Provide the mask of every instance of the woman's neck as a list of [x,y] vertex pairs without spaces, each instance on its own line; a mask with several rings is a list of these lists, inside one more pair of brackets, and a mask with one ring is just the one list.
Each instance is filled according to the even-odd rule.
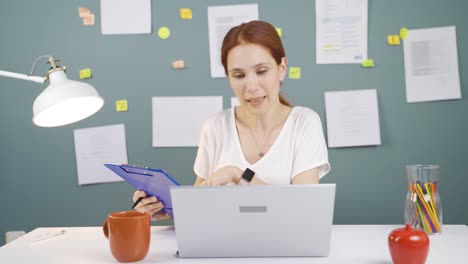
[[278,103],[276,104],[266,111],[262,113],[253,113],[249,111],[242,107],[236,107],[235,112],[236,118],[238,123],[247,128],[253,131],[262,132],[268,132],[273,130],[279,126],[283,124],[283,122],[286,118],[290,110],[290,107]]

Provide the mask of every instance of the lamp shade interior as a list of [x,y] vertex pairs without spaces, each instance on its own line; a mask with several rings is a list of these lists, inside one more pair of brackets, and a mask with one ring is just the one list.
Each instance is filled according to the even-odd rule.
[[33,106],[33,123],[42,127],[55,127],[70,124],[86,118],[94,114],[103,106],[104,101],[90,84],[74,81],[68,79],[63,71],[58,71],[49,74],[50,84],[35,100]]

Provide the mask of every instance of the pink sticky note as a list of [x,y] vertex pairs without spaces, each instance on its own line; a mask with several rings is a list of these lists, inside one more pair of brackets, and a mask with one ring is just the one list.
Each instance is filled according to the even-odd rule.
[[78,8],[79,14],[79,15],[82,19],[83,18],[91,14],[90,9],[89,9],[85,7],[80,7]]
[[94,25],[95,23],[95,18],[94,14],[90,14],[90,15],[83,17],[83,25],[88,26]]
[[185,65],[183,60],[179,60],[172,62],[172,67],[175,69],[182,69],[186,66]]

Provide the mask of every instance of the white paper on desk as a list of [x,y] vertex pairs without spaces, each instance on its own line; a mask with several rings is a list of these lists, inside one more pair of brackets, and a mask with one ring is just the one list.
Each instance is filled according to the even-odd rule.
[[326,115],[328,142],[328,147],[347,147],[356,146],[379,145],[381,144],[378,108],[377,97],[377,93],[375,89],[368,89],[366,90],[358,90],[325,92]]
[[426,29],[410,30],[408,36],[404,41],[404,57],[405,65],[406,95],[408,103],[417,102],[456,99],[460,99],[461,97],[458,63],[456,33],[456,29],[454,25],[448,27],[430,28]]
[[79,129],[74,130],[75,151],[77,164],[78,180],[79,185],[96,183],[113,182],[122,181],[124,180],[104,166],[105,163],[120,164],[128,164],[125,132],[125,128],[123,124],[112,125]]
[[258,12],[258,4],[246,4],[244,5],[212,6],[208,6],[208,18],[209,38],[210,56],[211,78],[217,78],[226,77],[221,61],[221,49],[223,40],[227,32],[233,27],[245,22],[248,22],[254,20],[258,20],[259,17]]
[[199,144],[200,131],[205,120],[223,109],[223,96],[190,96],[186,97],[152,97],[153,141],[153,147],[197,147]]
[[151,34],[151,0],[101,0],[101,28],[102,34]]
[[367,44],[368,0],[316,0],[316,64],[323,64],[354,63],[360,63],[367,58]]

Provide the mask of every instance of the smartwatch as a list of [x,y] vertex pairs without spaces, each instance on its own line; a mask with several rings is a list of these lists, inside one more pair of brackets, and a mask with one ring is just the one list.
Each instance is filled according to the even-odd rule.
[[255,174],[256,173],[248,168],[246,168],[246,169],[243,173],[241,178],[241,182],[243,182],[243,184],[249,184],[252,180]]

